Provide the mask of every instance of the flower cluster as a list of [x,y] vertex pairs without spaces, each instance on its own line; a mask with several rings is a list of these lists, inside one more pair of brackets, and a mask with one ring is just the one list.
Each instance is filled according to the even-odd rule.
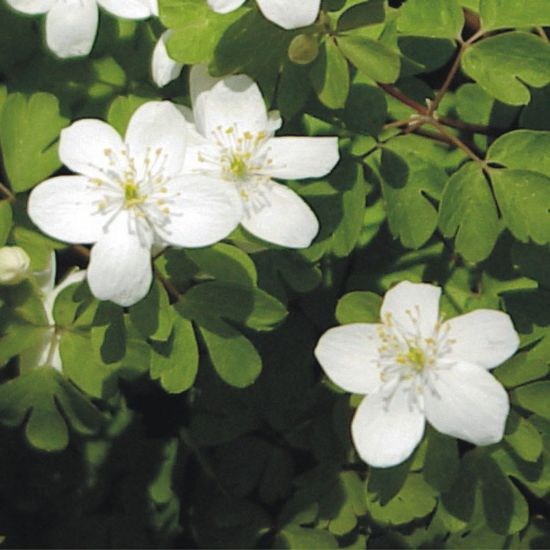
[[318,231],[317,219],[306,203],[287,187],[272,181],[271,177],[287,179],[318,177],[328,173],[339,160],[337,138],[272,137],[282,123],[276,113],[268,113],[257,85],[246,76],[233,76],[218,80],[210,77],[203,66],[193,69],[191,80],[194,112],[167,102],[149,102],[140,107],[131,118],[124,139],[106,122],[90,119],[77,121],[61,133],[59,155],[64,164],[78,175],[54,177],[38,185],[30,195],[28,207],[30,217],[41,230],[52,237],[69,243],[93,243],[87,277],[92,292],[98,298],[126,306],[134,304],[147,294],[152,280],[151,250],[169,245],[180,247],[205,247],[226,238],[239,223],[257,237],[279,245],[298,248],[309,246]]
[[[62,366],[53,314],[54,300],[67,285],[86,280],[94,297],[130,307],[148,295],[154,276],[152,256],[167,247],[188,248],[207,247],[229,237],[239,225],[253,237],[278,246],[299,250],[309,247],[319,232],[319,221],[310,206],[282,180],[317,179],[330,173],[339,161],[338,137],[276,136],[283,123],[278,111],[269,111],[257,84],[244,73],[214,79],[204,64],[190,67],[190,108],[167,101],[147,101],[133,113],[124,136],[101,119],[80,119],[60,132],[59,159],[74,174],[56,176],[38,184],[28,196],[29,219],[46,235],[67,243],[92,245],[88,270],[73,272],[55,287],[55,259],[45,272],[31,274],[31,261],[23,250],[15,247],[0,249],[0,284],[15,285],[30,277],[39,285],[48,323],[45,338],[20,356],[22,369],[48,364],[61,371]],[[444,321],[439,312],[440,287],[403,281],[388,291],[383,299],[380,323],[357,323],[332,328],[321,336],[314,354],[329,379],[348,392],[364,395],[351,424],[352,440],[362,460],[375,467],[393,467],[410,457],[424,436],[426,421],[440,432],[479,445],[490,445],[502,439],[509,410],[508,394],[488,371],[515,354],[520,340],[507,314],[481,309]],[[134,20],[160,15],[157,0],[7,0],[10,6],[23,13],[46,15],[46,44],[60,59],[89,55],[97,35],[99,7],[117,17]],[[262,16],[289,31],[314,24],[319,14],[321,0],[255,0]],[[171,31],[163,33],[155,46],[151,65],[153,81],[163,87],[181,74],[182,65],[169,57],[167,46]],[[241,7],[246,0],[205,0],[213,11],[224,15]]]

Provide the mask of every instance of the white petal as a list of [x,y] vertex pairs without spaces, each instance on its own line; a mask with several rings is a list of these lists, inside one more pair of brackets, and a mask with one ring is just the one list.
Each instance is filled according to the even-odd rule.
[[208,0],[208,4],[211,9],[219,13],[225,14],[235,10],[243,4],[244,4],[245,0]]
[[97,0],[97,3],[104,9],[115,16],[127,19],[142,19],[150,17],[154,12],[150,3],[149,0]]
[[66,166],[73,171],[93,178],[102,177],[103,171],[110,170],[109,161],[105,151],[121,152],[126,149],[118,132],[105,122],[94,119],[84,119],[74,123],[61,131],[59,150],[59,157]]
[[96,0],[80,0],[72,3],[56,2],[48,13],[46,20],[46,39],[49,48],[61,58],[89,55],[93,45],[98,27],[98,12]]
[[243,202],[245,209],[245,214],[241,223],[249,232],[263,240],[282,246],[292,248],[307,248],[318,233],[319,225],[317,218],[311,209],[303,199],[288,187],[274,182],[269,182],[246,188]]
[[336,384],[347,391],[360,394],[370,394],[377,391],[380,385],[380,372],[377,365],[378,355],[378,349],[381,344],[377,332],[378,324],[355,323],[332,328],[325,332],[320,339],[315,350],[315,355],[321,366],[329,378]]
[[264,147],[269,151],[268,156],[272,161],[272,167],[265,171],[266,175],[277,178],[286,179],[297,179],[321,177],[327,174],[332,170],[339,160],[338,141],[337,137],[276,137],[269,140]]
[[444,323],[442,329],[449,330],[448,337],[453,342],[451,346],[452,350],[449,357],[453,359],[479,365],[489,369],[496,367],[514,354],[519,346],[519,337],[508,314],[498,311],[480,309],[449,320]]
[[287,0],[257,0],[258,5],[264,16],[271,21],[285,29],[294,29],[310,25],[315,21],[319,12],[321,0],[302,0],[290,2]]
[[390,401],[386,401],[378,392],[368,396],[362,401],[357,410],[351,424],[352,438],[355,446],[362,459],[371,466],[384,468],[394,466],[406,460],[412,453],[423,437],[425,422],[424,416],[418,408],[410,406],[408,395],[402,388],[398,388]]
[[385,295],[381,309],[381,314],[383,321],[389,314],[394,321],[408,331],[416,334],[420,330],[422,337],[431,337],[439,318],[439,300],[441,293],[441,288],[432,285],[412,283],[404,280],[389,290]]
[[267,131],[269,135],[273,135],[276,131],[280,129],[282,125],[282,119],[280,115],[280,111],[276,110],[268,111],[268,120]]
[[55,280],[57,268],[56,267],[56,257],[53,251],[50,254],[50,258],[47,266],[43,271],[33,272],[33,277],[35,281],[38,285],[43,296],[47,296],[53,289],[55,285]]
[[152,15],[157,16],[159,16],[159,9],[158,0],[146,0],[147,5],[148,5]]
[[509,408],[508,395],[500,383],[488,372],[482,367],[465,363],[459,363],[446,370],[438,370],[438,377],[434,382],[435,394],[427,388],[425,394],[425,408],[427,420],[439,431],[448,435],[462,439],[478,445],[487,445],[495,443],[502,439]]
[[44,181],[34,188],[30,195],[28,203],[28,212],[31,219],[42,231],[51,237],[70,243],[92,243],[96,241],[102,236],[105,219],[98,212],[97,201],[102,199],[102,194],[98,192],[98,188],[88,183],[88,179],[80,176],[61,176]]
[[246,131],[254,133],[265,132],[268,128],[268,117],[266,107],[261,93],[255,82],[245,75],[228,76],[221,79],[215,79],[210,76],[205,65],[193,66],[191,73],[191,94],[195,119],[198,131],[206,137],[213,138],[213,133],[236,126],[237,130],[241,134]]
[[163,230],[157,227],[157,232],[166,242],[177,246],[188,247],[202,247],[211,245],[227,237],[237,226],[242,216],[242,204],[235,189],[226,182],[199,175],[191,175],[175,179],[167,184],[168,194],[178,193],[174,203],[170,205],[170,224]]
[[7,0],[8,5],[17,10],[24,13],[34,15],[39,14],[43,14],[49,11],[53,5],[56,0]]
[[62,281],[50,291],[45,294],[44,301],[44,307],[50,324],[54,325],[53,310],[56,298],[64,289],[73,284],[81,283],[85,279],[86,271],[82,270],[74,270],[67,275],[66,275]]
[[125,139],[131,155],[136,161],[138,172],[145,168],[144,160],[147,156],[153,162],[158,152],[163,168],[162,173],[169,176],[178,174],[182,167],[185,155],[186,139],[186,122],[179,110],[170,101],[152,101],[140,106],[133,115],[128,126]]
[[184,65],[173,60],[169,55],[166,46],[166,42],[173,32],[172,30],[167,30],[163,34],[157,42],[153,53],[152,62],[152,73],[153,79],[157,86],[162,87],[179,77]]
[[88,272],[88,282],[93,295],[102,300],[109,300],[121,306],[130,306],[142,299],[147,293],[150,287],[152,279],[151,256],[152,233],[141,232],[141,240],[135,231],[129,231],[129,218],[131,214],[123,210],[110,225],[107,233],[92,247]]

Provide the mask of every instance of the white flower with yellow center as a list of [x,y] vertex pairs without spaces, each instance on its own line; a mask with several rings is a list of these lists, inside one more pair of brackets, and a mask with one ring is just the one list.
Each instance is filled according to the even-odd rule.
[[502,386],[488,371],[512,356],[518,348],[519,338],[508,315],[502,312],[482,309],[442,322],[439,316],[440,288],[431,285],[402,282],[386,293],[382,306],[380,324],[351,324],[329,329],[321,338],[315,351],[317,359],[330,379],[345,390],[359,394],[367,394],[356,411],[351,428],[354,445],[364,461],[375,467],[388,467],[398,464],[408,458],[423,437],[426,419],[439,432],[479,445],[488,445],[498,442],[503,436],[509,405],[507,393]]
[[[311,25],[316,19],[320,8],[321,0],[256,0],[259,8],[263,15],[269,20],[283,28],[289,30]],[[215,11],[219,13],[228,13],[235,10],[244,4],[245,0],[208,0],[209,6]]]
[[88,55],[91,50],[97,33],[98,21],[98,6],[118,17],[129,19],[144,19],[158,14],[157,0],[7,0],[8,4],[16,10],[31,15],[46,14],[46,41],[49,48],[57,55],[62,58]]
[[319,230],[317,218],[307,204],[290,188],[275,182],[272,178],[283,179],[317,178],[328,174],[339,160],[337,137],[274,137],[274,133],[282,124],[277,112],[268,113],[258,86],[248,76],[240,75],[216,79],[209,76],[204,66],[194,66],[191,72],[191,92],[194,114],[186,113],[190,124],[190,137],[184,167],[185,172],[211,175],[236,189],[241,197],[244,213],[241,223],[249,232],[266,241],[291,248],[304,248],[310,245]]
[[198,175],[180,176],[186,145],[186,122],[177,108],[169,102],[149,102],[140,107],[130,119],[124,142],[115,129],[100,120],[80,120],[61,132],[59,155],[66,166],[81,175],[55,177],[40,184],[33,190],[29,198],[28,208],[31,219],[43,232],[57,239],[72,243],[96,243],[91,250],[88,280],[92,293],[101,300],[110,300],[123,306],[132,305],[145,296],[152,281],[151,246],[169,244],[182,247],[201,247],[210,245],[224,238],[238,225],[242,212],[239,199],[235,190],[213,179]]

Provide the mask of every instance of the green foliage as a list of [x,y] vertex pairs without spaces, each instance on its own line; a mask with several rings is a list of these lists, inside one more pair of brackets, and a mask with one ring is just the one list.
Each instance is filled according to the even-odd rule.
[[60,130],[70,122],[59,114],[59,100],[54,95],[43,93],[37,93],[28,98],[20,94],[10,95],[6,100],[2,110],[2,117],[0,121],[0,140],[5,168],[13,189],[17,192],[25,191],[51,174],[60,167],[60,163],[55,142]]
[[537,88],[547,85],[550,81],[550,45],[534,35],[523,32],[508,32],[481,41],[470,47],[463,57],[462,64],[463,70],[491,95],[502,102],[513,105],[525,105],[529,103],[531,96],[530,92],[526,85]]
[[[215,13],[205,0],[159,0],[159,18],[126,21],[101,10],[97,39],[90,56],[61,60],[46,50],[44,16],[27,16],[0,4],[0,246],[21,246],[31,258],[31,276],[15,286],[0,286],[0,501],[0,543],[10,547],[193,548],[537,548],[550,546],[550,378],[550,3],[546,0],[322,0],[320,16],[310,26],[286,30],[266,18],[254,0],[226,14]],[[101,118],[123,135],[133,114],[144,102],[165,100],[190,107],[189,69],[204,63],[215,76],[244,73],[257,81],[269,110],[279,110],[284,121],[276,136],[337,136],[341,161],[326,177],[283,182],[307,202],[319,220],[319,233],[308,249],[291,250],[257,240],[241,228],[213,246],[186,249],[154,247],[154,282],[145,298],[128,309],[94,299],[86,282],[65,287],[51,304],[46,299],[52,250],[57,254],[56,285],[76,268],[87,269],[89,242],[74,246],[52,240],[30,222],[26,205],[32,188],[47,178],[70,173],[57,156],[61,130],[80,118]],[[441,310],[445,319],[484,307],[508,312],[520,337],[519,352],[491,371],[509,394],[510,408],[503,440],[479,448],[441,433],[429,425],[414,455],[398,466],[378,470],[362,462],[354,448],[349,425],[362,396],[351,396],[323,377],[313,353],[322,333],[336,324],[379,323],[383,293],[402,280],[433,283],[442,287]],[[168,55],[186,66],[177,81],[160,90],[151,79],[150,59],[157,39],[169,28]],[[63,367],[52,368],[58,349]]]

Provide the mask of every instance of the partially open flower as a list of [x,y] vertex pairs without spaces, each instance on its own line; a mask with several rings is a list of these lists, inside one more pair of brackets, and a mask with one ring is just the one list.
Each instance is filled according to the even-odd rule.
[[27,253],[21,248],[17,246],[7,246],[0,248],[0,284],[7,285],[14,285],[19,283],[25,279],[30,275],[30,259]]
[[512,356],[518,348],[519,338],[508,315],[502,312],[482,309],[442,322],[439,315],[440,288],[431,285],[402,282],[387,292],[382,305],[380,324],[351,324],[329,329],[321,338],[315,351],[316,357],[330,379],[347,391],[366,395],[356,411],[351,427],[353,440],[359,454],[368,464],[378,467],[388,467],[398,464],[408,458],[423,437],[426,420],[440,432],[480,445],[497,443],[503,436],[509,405],[507,393],[502,386],[488,371]]

